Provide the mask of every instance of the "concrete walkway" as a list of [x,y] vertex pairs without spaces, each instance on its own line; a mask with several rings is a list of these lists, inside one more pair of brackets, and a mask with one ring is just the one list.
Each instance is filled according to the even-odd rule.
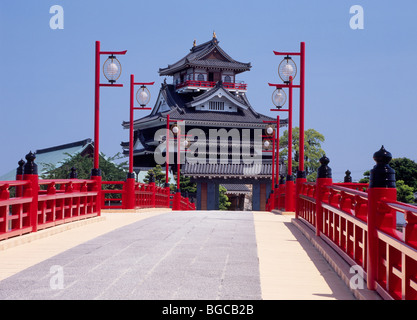
[[268,212],[221,212],[217,211],[175,212],[157,210],[148,212],[103,213],[102,217],[45,230],[38,233],[4,241],[0,245],[0,299],[191,299],[225,300],[229,299],[270,300],[354,299],[353,294],[316,249],[291,221],[291,216],[276,215]]

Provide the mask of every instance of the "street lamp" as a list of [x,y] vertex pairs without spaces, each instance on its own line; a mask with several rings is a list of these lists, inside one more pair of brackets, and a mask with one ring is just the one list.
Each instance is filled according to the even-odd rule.
[[[292,99],[293,77],[289,74],[289,69],[294,75],[296,68],[294,63],[294,67],[288,67],[286,70],[287,74],[282,73],[285,71],[280,72],[280,70],[285,69],[284,67],[280,68],[279,69],[279,74],[282,79],[287,79],[284,77],[288,75],[288,83],[283,85],[273,85],[278,88],[274,91],[278,92],[284,88],[288,88],[289,95],[288,109],[282,109],[283,105],[274,103],[277,109],[271,109],[271,111],[283,111],[288,112],[288,166],[286,184],[285,211],[294,211],[294,184],[292,172]],[[287,65],[288,56],[281,63],[282,66],[283,62]]]
[[[177,123],[184,120],[174,120],[170,119],[169,115],[167,115],[167,137],[166,142],[167,146],[166,157],[166,179],[168,179],[168,175],[169,151],[169,132],[170,130],[173,134],[174,138],[177,142],[177,192],[180,192],[180,158],[181,136],[181,130],[179,124]],[[176,122],[172,124],[171,123],[171,122]]]
[[136,94],[136,98],[138,102],[141,107],[144,107],[149,103],[150,99],[150,93],[148,89],[147,89],[145,85],[142,85],[138,90]]
[[112,54],[112,55],[108,57],[108,58],[103,65],[103,73],[106,78],[111,84],[115,83],[118,78],[120,77],[121,73],[121,65],[118,59]]
[[[271,194],[273,197],[275,187],[275,183],[278,183],[278,180],[275,181],[275,179],[278,179],[278,165],[279,147],[278,149],[279,143],[279,116],[276,121],[268,121],[264,120],[263,122],[269,124],[265,128],[265,133],[262,137],[264,138],[262,146],[264,152],[272,152],[272,179]],[[271,210],[275,208],[275,200],[270,208]],[[277,174],[277,177],[275,178],[275,174]]]
[[[289,141],[292,134],[292,88],[300,88],[300,101],[299,106],[300,110],[299,131],[299,164],[297,174],[297,189],[296,193],[298,196],[302,183],[306,182],[306,174],[304,170],[304,152],[305,146],[304,139],[305,141],[304,132],[304,109],[305,87],[305,42],[300,42],[300,52],[278,52],[274,51],[275,55],[285,56],[278,68],[278,73],[281,79],[285,83],[284,85],[276,84],[268,84],[277,88],[289,88],[289,107],[287,111],[289,112]],[[297,74],[297,67],[291,57],[292,56],[300,56],[300,80],[298,85],[292,83]],[[289,164],[288,168],[287,179],[291,174],[291,164],[290,141],[289,142],[288,158]],[[285,199],[289,198],[293,202],[293,190],[291,187],[286,191],[287,195]],[[284,111],[281,106],[274,103],[277,109],[271,109],[271,111]],[[290,209],[292,212],[294,209],[294,205],[290,203],[286,205],[286,210]],[[297,204],[296,200],[295,206],[296,218],[298,217]]]
[[[95,46],[95,84],[94,121],[94,147],[93,168],[91,172],[91,179],[96,181],[97,185],[97,191],[101,194],[101,173],[99,167],[99,142],[100,98],[100,87],[123,87],[123,84],[115,84],[116,80],[121,76],[121,65],[115,56],[118,55],[125,55],[127,51],[100,51],[100,41],[96,41]],[[101,55],[110,55],[103,66],[103,73],[109,83],[100,83],[100,71],[101,67],[100,60]],[[101,215],[101,197],[100,195],[96,205],[97,210]]]
[[282,108],[285,104],[287,99],[287,97],[283,89],[282,88],[278,88],[273,92],[272,99],[273,103],[278,109]]
[[269,140],[264,140],[263,146],[264,150],[269,151],[269,150],[272,146],[272,142]]
[[278,68],[278,73],[283,82],[288,84],[290,80],[289,78],[292,77],[293,81],[297,73],[297,69],[296,65],[290,56],[287,55],[281,62]]
[[[116,80],[120,77],[121,73],[121,65],[119,61],[116,57],[116,55],[125,55],[128,50],[115,52],[111,51],[100,51],[100,41],[96,41],[95,50],[95,105],[94,128],[94,162],[92,171],[91,176],[94,177],[100,177],[100,178],[94,178],[101,182],[101,177],[101,173],[99,167],[99,126],[100,92],[100,88],[105,86],[110,87],[123,87],[123,84],[115,84]],[[109,83],[100,83],[100,55],[110,55],[103,65],[102,69],[105,76]],[[101,189],[101,183],[100,186]]]
[[186,138],[181,145],[181,137],[182,136],[186,137],[186,135],[181,135],[181,131],[179,124],[181,122],[184,120],[174,120],[170,119],[170,115],[168,113],[167,117],[166,138],[166,182],[165,186],[169,187],[168,181],[169,163],[169,144],[170,130],[173,134],[174,138],[177,142],[177,189],[174,198],[172,209],[175,210],[180,210],[181,193],[180,184],[180,165],[181,159],[180,155],[181,151],[181,146],[185,149],[189,147],[189,142]]
[[[135,184],[135,176],[133,170],[133,154],[134,126],[134,110],[150,110],[153,108],[147,108],[146,106],[150,100],[150,95],[149,91],[146,87],[146,85],[153,85],[154,82],[145,83],[139,82],[140,83],[135,83],[133,74],[131,74],[130,79],[130,114],[129,137],[129,171],[127,175],[127,194],[129,195],[127,198],[127,204],[126,209],[134,209],[135,205],[135,198],[134,194]],[[134,96],[135,98],[134,88],[135,85],[141,85],[136,94],[136,98],[140,106],[141,107],[134,107]]]

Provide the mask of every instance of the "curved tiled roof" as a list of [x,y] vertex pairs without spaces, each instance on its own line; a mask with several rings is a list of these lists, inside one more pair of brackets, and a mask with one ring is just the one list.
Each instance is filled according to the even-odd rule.
[[[171,110],[160,113],[152,114],[139,119],[135,120],[133,124],[137,125],[155,120],[165,121],[166,116],[169,114],[172,119],[178,119],[192,121],[224,123],[247,125],[264,125],[264,121],[273,121],[277,119],[256,112],[251,106],[245,94],[238,97],[232,97],[248,107],[246,108],[248,109],[238,108],[236,112],[218,112],[197,110],[191,107],[187,107],[192,101],[199,100],[204,95],[209,95],[211,91],[216,89],[215,87],[204,93],[198,97],[186,94],[177,94],[173,85],[163,84],[161,88],[161,93],[169,105]],[[287,118],[280,121],[282,127],[287,124]],[[123,127],[128,128],[129,126],[129,122],[123,122]]]
[[271,176],[272,172],[272,162],[266,162],[250,164],[246,164],[240,163],[236,164],[232,163],[192,163],[186,162],[181,169],[181,173],[185,175],[197,177],[198,176],[220,176],[224,177],[231,176],[242,176],[246,177],[257,176]]
[[[176,72],[188,67],[202,67],[206,68],[209,67],[225,69],[230,69],[238,71],[245,71],[250,70],[252,64],[248,63],[243,63],[235,60],[228,55],[218,44],[219,43],[215,37],[213,39],[202,44],[194,47],[190,50],[191,52],[181,59],[165,68],[160,68],[158,73],[162,76],[167,75],[172,75]],[[215,49],[225,60],[211,59],[202,59]]]

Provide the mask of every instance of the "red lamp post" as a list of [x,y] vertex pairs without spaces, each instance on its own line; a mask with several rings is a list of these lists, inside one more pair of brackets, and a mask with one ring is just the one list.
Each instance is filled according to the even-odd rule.
[[[181,191],[180,188],[180,163],[181,159],[180,155],[181,149],[180,150],[181,136],[181,131],[178,122],[182,122],[184,120],[174,120],[170,119],[168,114],[167,119],[167,123],[166,146],[167,144],[166,151],[166,183],[168,183],[169,158],[169,131],[172,130],[174,138],[177,142],[177,189],[174,197],[172,210],[180,210]],[[175,122],[177,123],[171,126],[169,123]]]
[[[153,85],[155,82],[150,82],[146,83],[142,82],[134,82],[134,76],[135,75],[131,74],[130,79],[130,115],[129,138],[129,171],[127,175],[126,184],[127,197],[126,198],[126,209],[135,209],[135,178],[133,170],[133,153],[134,127],[133,123],[134,119],[134,110],[150,110],[153,108],[145,107],[150,101],[150,95],[149,90],[145,87],[148,85]],[[134,85],[141,85],[136,94],[136,99],[141,107],[134,107]]]
[[[97,182],[97,190],[101,195],[101,173],[99,167],[99,126],[100,96],[100,87],[123,87],[123,84],[115,84],[116,80],[121,76],[121,66],[115,55],[125,55],[127,51],[100,51],[100,41],[96,41],[95,50],[95,103],[94,126],[94,159],[93,168],[91,174],[92,179]],[[100,55],[110,55],[103,65],[103,72],[109,83],[100,83]],[[100,196],[97,205],[99,214],[100,216],[101,202],[101,198]]]
[[[121,71],[121,66],[117,59],[114,55],[125,55],[128,50],[122,51],[100,51],[100,41],[96,41],[95,60],[95,104],[94,147],[94,164],[92,172],[92,176],[101,176],[99,168],[99,122],[100,100],[100,87],[123,87],[123,84],[115,84],[116,80],[120,77]],[[103,72],[109,83],[100,83],[100,55],[110,55],[103,66]]]
[[[297,202],[296,200],[294,204],[294,185],[292,175],[292,159],[291,155],[292,151],[292,88],[300,88],[300,98],[299,141],[299,164],[297,174],[296,189],[296,193],[298,196],[302,183],[306,182],[306,173],[304,169],[304,149],[305,145],[304,138],[304,108],[305,86],[305,42],[300,42],[300,52],[278,52],[274,51],[274,55],[282,55],[286,56],[279,66],[279,72],[281,79],[287,84],[273,84],[269,83],[270,86],[275,86],[278,90],[284,88],[289,88],[289,106],[288,110],[281,109],[281,106],[277,105],[278,109],[271,109],[271,111],[289,111],[289,125],[288,168],[287,182],[286,199],[286,211],[296,211],[296,218],[298,217]],[[296,66],[290,56],[300,56],[300,81],[299,85],[292,84],[296,74]],[[290,183],[288,180],[290,177]]]
[[[272,143],[268,140],[264,141],[263,146],[265,152],[272,152],[272,176],[271,195],[274,196],[274,190],[279,180],[279,168],[278,164],[279,150],[279,115],[276,121],[262,121],[269,124],[265,130],[265,134],[261,137],[266,138],[272,139]],[[270,210],[274,209],[275,205],[275,201],[273,201]],[[276,129],[271,125],[276,124]],[[272,150],[268,149],[272,146]]]

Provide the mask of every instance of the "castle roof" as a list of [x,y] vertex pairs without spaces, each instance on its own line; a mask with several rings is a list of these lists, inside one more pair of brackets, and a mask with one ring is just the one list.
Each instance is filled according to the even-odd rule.
[[[204,125],[205,124],[209,125],[222,126],[226,125],[233,126],[243,126],[252,127],[265,126],[264,121],[272,121],[276,119],[256,112],[250,104],[246,96],[241,94],[236,96],[235,94],[228,92],[224,90],[226,96],[237,105],[242,107],[237,108],[235,112],[218,112],[197,110],[192,107],[193,103],[208,98],[222,88],[222,84],[218,83],[215,87],[198,96],[192,93],[177,93],[173,85],[165,84],[161,85],[160,94],[168,104],[169,110],[158,110],[157,104],[153,111],[149,115],[134,121],[135,128],[140,127],[144,124],[149,124],[162,121],[166,122],[167,115],[169,114],[171,119],[185,120],[189,123]],[[126,121],[121,124],[126,128],[129,128],[130,122]],[[286,125],[287,119],[280,120],[280,126]]]
[[168,75],[169,76],[184,69],[191,67],[197,67],[224,70],[233,70],[238,73],[250,70],[251,64],[237,61],[228,55],[219,45],[217,38],[213,37],[213,39],[197,46],[193,46],[188,54],[181,59],[165,68],[160,68],[159,71],[160,76]]

